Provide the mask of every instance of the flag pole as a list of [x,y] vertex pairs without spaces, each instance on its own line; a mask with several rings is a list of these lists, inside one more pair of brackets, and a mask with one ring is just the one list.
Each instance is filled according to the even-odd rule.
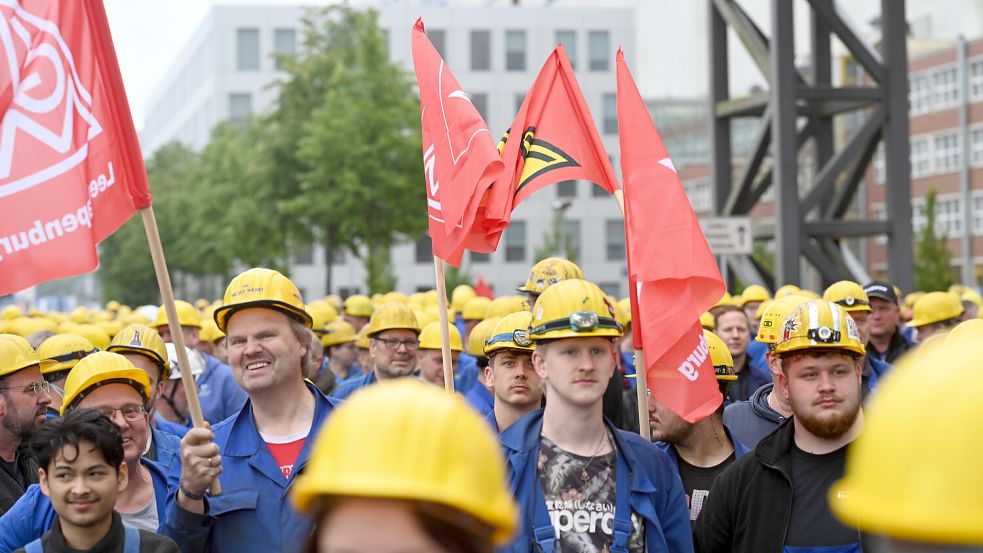
[[437,290],[438,302],[438,310],[441,338],[441,345],[445,391],[454,393],[454,368],[451,359],[450,339],[445,274],[443,260],[434,255],[435,278]]
[[[178,317],[175,301],[154,212],[152,205],[140,210],[158,283],[163,301],[163,306],[167,315],[168,325],[178,358],[180,366],[184,368],[190,367],[182,329]],[[189,410],[194,427],[201,428],[206,427],[199,400],[197,387],[193,376],[190,370],[181,370],[181,378],[187,401]],[[212,482],[210,488],[210,495],[217,495],[221,493],[221,488],[217,476]]]
[[[647,440],[651,439],[648,410],[647,377],[647,373],[644,356],[644,351],[641,349],[635,349],[635,362],[637,402],[639,422],[639,434]],[[625,208],[623,191],[619,189],[613,193],[624,218],[625,214]],[[632,301],[637,301],[635,290],[629,290],[629,296]],[[633,321],[633,327],[638,327],[642,323],[639,321]]]

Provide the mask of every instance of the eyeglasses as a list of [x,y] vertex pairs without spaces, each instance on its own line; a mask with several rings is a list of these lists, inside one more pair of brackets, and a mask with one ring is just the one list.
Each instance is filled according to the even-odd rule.
[[146,412],[145,406],[137,404],[135,405],[127,405],[120,408],[105,407],[95,408],[109,419],[113,420],[117,411],[119,411],[124,418],[129,421],[136,421],[141,420]]
[[380,342],[389,350],[398,350],[400,346],[404,346],[409,351],[413,351],[419,349],[419,341],[416,339],[407,339],[385,338],[375,338]]
[[2,388],[0,388],[0,391],[17,390],[23,390],[28,396],[38,396],[42,391],[46,393],[50,392],[50,384],[46,381],[35,381],[28,385],[24,386],[17,386]]

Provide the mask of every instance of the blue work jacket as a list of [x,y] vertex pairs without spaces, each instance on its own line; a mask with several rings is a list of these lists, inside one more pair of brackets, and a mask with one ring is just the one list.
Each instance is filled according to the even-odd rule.
[[494,405],[494,395],[484,386],[479,383],[472,387],[472,389],[464,395],[465,401],[475,409],[480,414],[484,416],[493,411]]
[[181,462],[180,457],[180,438],[168,432],[155,428],[151,427],[151,437],[155,455],[154,461],[159,464],[164,473],[168,474],[173,470],[179,471]]
[[205,498],[206,514],[192,513],[181,508],[176,501],[177,489],[171,491],[160,532],[175,540],[184,553],[219,552],[239,553],[281,551],[290,552],[299,551],[311,533],[311,521],[294,510],[288,498],[291,487],[309,462],[318,431],[337,403],[323,395],[314,384],[306,382],[307,388],[315,396],[315,410],[310,433],[295,463],[289,479],[285,480],[282,472],[256,428],[250,401],[245,404],[239,414],[214,426],[215,442],[220,448],[223,470],[219,478],[222,488],[221,495]]
[[458,365],[454,377],[455,391],[462,394],[467,394],[474,387],[478,385],[479,371],[476,358],[466,353],[462,352],[458,354]]
[[203,373],[196,379],[203,418],[214,425],[238,413],[248,398],[247,394],[234,379],[230,367],[213,356],[202,354],[206,361],[206,367]]
[[190,429],[191,427],[169,421],[161,417],[159,413],[155,413],[154,418],[157,429],[168,433],[178,437],[180,439],[184,437]]
[[[39,538],[51,528],[57,516],[49,497],[43,494],[38,484],[31,484],[25,493],[0,519],[0,553],[10,553]],[[165,472],[160,465],[141,457],[140,462],[149,469],[152,479],[159,520],[164,521],[165,507],[169,491]]]
[[[616,470],[617,489],[630,489],[628,505],[644,523],[647,553],[684,553],[693,551],[691,528],[686,500],[681,481],[668,458],[653,444],[642,439],[639,435],[619,430],[610,421],[604,420],[614,438],[618,465],[627,466],[628,471]],[[543,501],[542,494],[534,491],[541,490],[538,472],[539,445],[543,419],[543,410],[536,410],[520,419],[499,435],[505,453],[512,492],[520,508],[521,516],[516,538],[510,545],[498,551],[517,552],[534,552],[534,536],[536,502]]]
[[331,399],[342,400],[346,400],[351,394],[364,387],[373,384],[377,381],[374,369],[366,374],[346,381],[331,394]]

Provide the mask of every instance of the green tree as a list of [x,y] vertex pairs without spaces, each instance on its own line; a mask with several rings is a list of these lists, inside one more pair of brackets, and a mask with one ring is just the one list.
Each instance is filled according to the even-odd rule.
[[950,268],[951,253],[948,247],[948,236],[937,234],[935,230],[937,190],[933,189],[927,193],[925,206],[926,220],[925,225],[919,233],[916,240],[915,263],[915,283],[916,289],[926,291],[945,290],[955,282]]

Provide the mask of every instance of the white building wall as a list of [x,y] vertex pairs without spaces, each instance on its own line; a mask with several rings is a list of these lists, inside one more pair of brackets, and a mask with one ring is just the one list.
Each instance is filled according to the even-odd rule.
[[[556,42],[556,30],[573,30],[577,36],[576,51],[571,53],[579,82],[618,175],[618,135],[603,132],[603,96],[616,91],[614,55],[619,45],[623,46],[630,66],[634,67],[634,12],[631,8],[476,6],[462,7],[418,6],[405,2],[380,7],[380,25],[387,33],[391,58],[412,72],[411,29],[417,16],[422,16],[428,31],[445,31],[445,60],[468,93],[488,95],[487,122],[495,135],[508,129],[517,109],[516,98],[524,96]],[[283,75],[275,69],[272,57],[274,29],[297,28],[297,41],[301,42],[300,19],[305,10],[298,7],[222,6],[213,8],[179,58],[150,104],[149,114],[141,138],[146,156],[169,140],[179,140],[199,149],[207,143],[211,127],[229,117],[229,94],[251,93],[253,111],[267,110],[276,99],[276,88],[269,85]],[[626,294],[626,269],[624,259],[608,260],[606,253],[606,220],[621,220],[621,214],[612,196],[595,196],[590,183],[580,182],[565,219],[580,221],[580,264],[588,277],[618,296]],[[504,241],[486,263],[465,263],[472,274],[483,276],[499,294],[510,293],[525,280],[537,249],[551,223],[558,188],[552,186],[539,191],[518,206],[512,221],[526,221],[526,255],[522,261],[505,261]],[[325,290],[326,272],[324,252],[317,248],[310,264],[295,265],[290,274],[309,301],[331,292],[365,291],[365,271],[350,254],[332,268],[333,290]],[[417,261],[415,243],[393,247],[393,260],[399,291],[408,292],[433,287],[433,263]],[[236,35],[239,28],[260,29],[260,70],[239,72],[236,65]],[[526,71],[505,71],[505,31],[526,30]],[[470,30],[491,30],[491,70],[471,72]],[[606,71],[589,71],[589,31],[609,32],[609,63]],[[426,218],[426,207],[418,206],[421,219]]]

